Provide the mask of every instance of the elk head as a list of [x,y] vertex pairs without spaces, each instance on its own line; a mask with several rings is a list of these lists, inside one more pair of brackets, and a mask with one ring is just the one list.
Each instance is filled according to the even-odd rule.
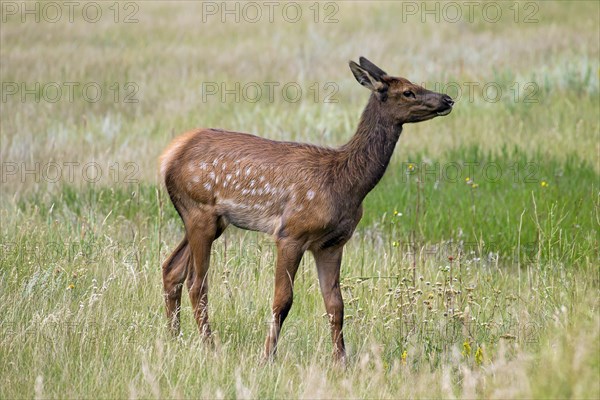
[[447,115],[451,112],[454,101],[450,96],[428,90],[401,77],[392,77],[364,57],[359,57],[360,65],[350,60],[349,65],[357,81],[362,85],[372,91],[378,101],[382,106],[379,111],[396,124],[420,122],[439,116]]

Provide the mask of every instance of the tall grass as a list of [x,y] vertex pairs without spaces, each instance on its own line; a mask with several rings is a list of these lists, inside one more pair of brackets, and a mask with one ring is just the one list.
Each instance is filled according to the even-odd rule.
[[[597,253],[596,221],[574,217],[556,206],[564,195],[552,186],[515,187],[513,180],[476,187],[466,182],[439,184],[425,180],[418,189],[412,180],[421,173],[415,167],[408,183],[385,184],[367,199],[365,222],[347,248],[341,282],[346,303],[345,329],[351,358],[346,370],[331,369],[329,335],[312,259],[304,259],[296,284],[294,308],[284,328],[278,359],[273,365],[260,366],[261,342],[268,326],[274,259],[273,242],[262,235],[231,229],[214,245],[210,299],[211,315],[218,345],[214,352],[200,342],[187,298],[183,307],[183,337],[173,342],[166,333],[159,264],[182,234],[181,223],[165,197],[154,185],[140,184],[127,189],[64,186],[58,194],[38,194],[3,210],[2,303],[7,305],[1,345],[6,375],[2,398],[23,395],[38,387],[44,397],[81,397],[100,391],[104,397],[217,396],[233,397],[338,396],[477,396],[594,397],[598,392],[593,375],[598,372]],[[582,166],[574,174],[575,188],[593,185],[597,175]],[[413,226],[415,190],[421,190],[424,204],[417,227]],[[514,205],[505,199],[503,208],[490,205],[505,190],[512,190]],[[574,199],[588,216],[598,212],[597,199],[584,206]],[[391,169],[388,180],[403,180],[407,171]],[[520,161],[516,159],[491,159],[503,167]],[[459,201],[448,213],[444,199]],[[511,220],[505,213],[514,211],[523,220]],[[541,363],[551,363],[544,374],[538,370]],[[518,377],[518,382],[509,388],[506,383]],[[406,208],[394,209],[394,204],[406,204]],[[479,152],[464,150],[465,157]],[[529,234],[537,241],[527,244]],[[13,375],[10,370],[28,371]],[[480,217],[480,208],[488,211]]]

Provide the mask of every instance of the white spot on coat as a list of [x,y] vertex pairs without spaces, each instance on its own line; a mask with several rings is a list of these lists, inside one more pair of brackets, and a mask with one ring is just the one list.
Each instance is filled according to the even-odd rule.
[[210,183],[206,182],[207,183],[203,183],[205,184],[203,185],[206,190],[209,191],[211,190],[212,186]]
[[315,196],[315,192],[313,190],[309,190],[306,195],[306,196],[308,200],[312,200]]

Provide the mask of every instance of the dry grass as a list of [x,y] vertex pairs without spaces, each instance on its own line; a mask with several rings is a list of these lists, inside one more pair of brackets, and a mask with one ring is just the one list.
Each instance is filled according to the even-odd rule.
[[[407,152],[424,149],[434,158],[452,148],[473,142],[490,151],[516,146],[527,151],[541,150],[550,157],[574,153],[597,166],[599,121],[583,117],[593,112],[597,103],[589,101],[589,94],[598,93],[597,3],[587,2],[565,5],[560,2],[545,2],[536,14],[539,23],[515,24],[508,16],[498,23],[421,23],[419,15],[402,20],[402,6],[388,2],[383,4],[339,3],[338,24],[313,23],[305,6],[306,17],[291,25],[278,17],[273,24],[222,24],[216,16],[201,24],[202,5],[190,3],[173,4],[142,2],[136,16],[140,23],[116,25],[109,16],[92,25],[80,19],[74,23],[30,24],[11,17],[2,27],[2,82],[28,83],[97,82],[106,89],[101,101],[93,104],[76,95],[75,101],[35,102],[30,95],[23,104],[17,94],[2,104],[2,159],[18,162],[45,160],[111,163],[133,161],[140,164],[140,176],[148,180],[155,179],[155,160],[169,138],[195,126],[213,126],[254,132],[273,138],[340,144],[349,139],[368,94],[356,84],[347,67],[347,61],[363,53],[391,72],[431,86],[455,81],[466,92],[468,82],[477,82],[480,88],[491,81],[502,85],[505,98],[496,104],[483,101],[481,90],[476,90],[473,103],[463,94],[453,117],[407,128],[400,146]],[[202,102],[202,82],[248,83],[297,82],[306,93],[299,105],[283,101],[280,92],[273,103],[228,102],[224,105],[215,95]],[[322,87],[329,81],[338,85],[337,104],[316,103],[308,93],[314,81]],[[126,81],[138,84],[137,104],[114,103],[109,86],[116,82],[124,96]],[[527,82],[535,82],[540,89],[531,97],[540,103],[523,104]],[[559,103],[553,99],[564,96],[568,97]]]

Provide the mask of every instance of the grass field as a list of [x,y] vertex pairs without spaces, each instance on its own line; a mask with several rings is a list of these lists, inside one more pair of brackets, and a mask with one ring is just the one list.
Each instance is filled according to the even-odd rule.
[[[600,398],[599,230],[600,226],[600,4],[596,2],[484,2],[470,10],[466,2],[448,3],[380,2],[277,3],[270,17],[267,3],[228,3],[228,15],[220,2],[175,2],[83,3],[74,7],[72,23],[67,3],[0,3],[1,116],[0,271],[0,398],[156,398],[161,397],[268,398]],[[304,257],[296,280],[294,305],[284,327],[276,361],[261,364],[262,347],[269,323],[274,271],[274,244],[268,236],[229,228],[213,247],[209,297],[210,316],[217,343],[214,350],[201,343],[186,293],[182,308],[182,337],[171,340],[166,329],[160,265],[184,234],[182,224],[158,181],[157,159],[162,149],[180,132],[202,126],[244,131],[275,139],[339,145],[350,139],[369,94],[353,78],[346,63],[363,54],[389,72],[454,96],[457,103],[451,115],[405,128],[387,173],[366,200],[363,220],[346,248],[342,271],[348,363],[344,369],[332,363],[329,330],[312,257]]]

